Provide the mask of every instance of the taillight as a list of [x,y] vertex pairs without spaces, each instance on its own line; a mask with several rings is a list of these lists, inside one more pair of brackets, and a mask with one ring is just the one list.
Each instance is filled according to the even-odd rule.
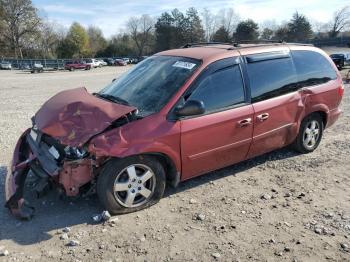
[[344,87],[345,86],[341,85],[340,86],[338,89],[338,94],[340,98],[343,97],[344,93]]

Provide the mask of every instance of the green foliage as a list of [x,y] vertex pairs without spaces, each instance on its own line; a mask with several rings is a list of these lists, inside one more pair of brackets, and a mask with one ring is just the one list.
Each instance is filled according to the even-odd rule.
[[135,55],[136,57],[136,52],[131,39],[129,35],[127,34],[121,34],[112,38],[109,42],[105,49],[98,51],[96,55],[98,57],[114,57]]
[[80,23],[74,22],[71,26],[68,33],[65,41],[67,41],[66,46],[71,48],[71,50],[70,50],[73,54],[73,56],[78,58],[91,55],[90,54],[89,46],[89,37],[84,27],[79,24]]
[[194,8],[189,8],[185,15],[177,9],[174,9],[170,14],[166,12],[161,15],[156,22],[155,27],[156,50],[159,51],[175,48],[178,48],[183,45],[187,43],[194,42],[200,42],[204,40],[204,31],[201,20],[196,9]]
[[158,51],[171,49],[172,45],[172,38],[175,32],[175,29],[173,25],[175,20],[173,16],[165,11],[158,19],[155,25],[156,46],[156,50]]
[[296,42],[300,41],[304,41],[310,39],[312,35],[312,28],[310,23],[304,15],[298,13],[298,12],[294,12],[292,20],[288,23],[288,35],[287,40],[290,41],[296,41]]
[[101,50],[105,49],[107,46],[107,42],[103,35],[102,30],[99,28],[95,26],[90,26],[87,30],[87,32],[89,40],[89,49],[91,53],[91,56],[95,57],[97,53]]
[[293,42],[303,42],[311,38],[313,34],[311,25],[310,23],[305,16],[297,12],[295,13],[294,13],[292,18],[288,24],[279,27],[276,31],[274,35],[273,39],[286,41]]
[[204,39],[204,31],[201,20],[196,9],[192,7],[187,10],[186,14],[185,25],[185,38],[187,42],[192,42],[190,43],[197,42],[202,42]]
[[284,41],[288,39],[289,35],[289,30],[288,26],[282,26],[277,29],[273,38],[276,40],[279,40]]
[[253,21],[252,19],[248,19],[239,23],[237,26],[236,31],[233,36],[234,40],[238,41],[247,40],[255,40],[258,38],[259,34],[258,29],[259,29],[258,24]]
[[274,34],[274,31],[268,28],[264,28],[264,29],[260,37],[262,38],[260,39],[267,40],[271,40]]
[[[163,13],[155,20],[147,14],[137,17],[132,17],[126,22],[125,33],[113,36],[109,40],[105,39],[100,28],[93,26],[86,28],[76,22],[67,30],[39,17],[37,9],[33,5],[31,0],[0,0],[0,56],[6,56],[38,58],[51,58],[110,57],[127,56],[137,56],[150,55],[156,52],[180,47],[188,43],[200,42],[204,41],[225,42],[248,40],[257,40],[259,36],[259,25],[250,19],[240,22],[239,14],[232,9],[222,9],[213,15],[207,8],[202,14],[203,22],[196,8],[190,8],[184,13],[177,9]],[[277,28],[265,24],[259,38],[268,40],[273,39],[294,42],[303,42],[311,38],[313,34],[310,23],[304,15],[296,12],[288,23],[281,25]],[[317,31],[319,36],[328,34],[332,37],[336,37],[341,31],[345,31],[350,24],[349,7],[344,7],[335,13],[328,28]]]
[[221,26],[214,34],[212,38],[214,39],[211,39],[215,42],[231,42],[232,40],[228,31],[224,26]]
[[73,46],[71,41],[68,41],[70,40],[66,38],[60,41],[56,50],[57,56],[59,58],[73,58],[73,57],[75,53],[74,49],[75,47]]

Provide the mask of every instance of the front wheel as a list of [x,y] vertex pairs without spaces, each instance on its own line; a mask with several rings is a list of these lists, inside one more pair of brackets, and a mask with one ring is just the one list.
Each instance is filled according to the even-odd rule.
[[137,211],[148,207],[158,202],[164,194],[166,178],[165,180],[165,172],[162,164],[153,157],[140,155],[123,159],[115,159],[108,162],[102,170],[97,182],[97,193],[101,203],[111,214],[123,214]]
[[299,132],[297,137],[292,145],[295,150],[301,153],[309,153],[314,151],[318,146],[322,138],[324,127],[324,125],[322,119],[320,115],[316,113],[315,113],[308,116],[302,121]]

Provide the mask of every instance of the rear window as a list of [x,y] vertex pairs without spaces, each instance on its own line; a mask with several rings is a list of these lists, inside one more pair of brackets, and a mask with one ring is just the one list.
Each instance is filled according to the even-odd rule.
[[337,75],[335,70],[331,64],[324,56],[319,53],[313,51],[299,50],[297,51],[292,51],[292,55],[298,76],[300,87],[310,86],[315,85],[321,84],[337,78]]
[[250,85],[252,102],[260,101],[291,92],[295,91],[297,88],[297,78],[294,66],[291,58],[284,54],[280,56],[268,56],[267,60],[262,60],[259,55],[258,59],[254,59],[253,57],[249,57],[247,66],[248,70]]

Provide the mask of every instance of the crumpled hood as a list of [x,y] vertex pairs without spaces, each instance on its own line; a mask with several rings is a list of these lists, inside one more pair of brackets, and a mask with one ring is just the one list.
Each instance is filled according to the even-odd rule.
[[39,110],[35,115],[35,123],[38,129],[44,133],[58,139],[62,144],[72,146],[81,146],[89,140],[93,136],[101,132],[111,125],[112,122],[125,115],[137,109],[136,108],[129,106],[122,105],[103,100],[88,93],[85,88],[77,88],[74,89],[63,91],[49,99]]

